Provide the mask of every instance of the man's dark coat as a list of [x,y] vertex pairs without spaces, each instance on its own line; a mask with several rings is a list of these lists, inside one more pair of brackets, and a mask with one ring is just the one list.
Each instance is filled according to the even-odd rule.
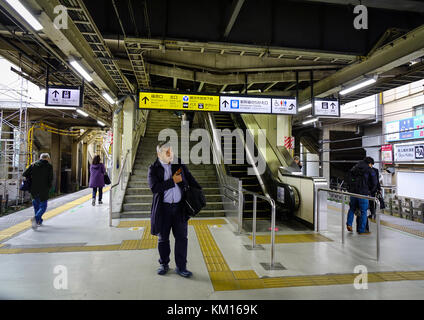
[[[162,218],[165,213],[162,203],[163,205],[164,191],[174,187],[174,182],[171,175],[171,178],[165,181],[164,178],[164,169],[158,158],[156,161],[148,168],[148,183],[153,195],[151,211],[151,235],[158,235],[160,232],[162,224]],[[184,185],[187,185],[201,189],[201,186],[200,186],[184,164],[182,164],[179,158],[177,164],[172,163],[171,166],[172,176],[181,166],[182,170],[182,182],[177,184],[180,187],[182,196],[183,198],[183,189]],[[185,220],[189,220],[189,216],[185,216]]]

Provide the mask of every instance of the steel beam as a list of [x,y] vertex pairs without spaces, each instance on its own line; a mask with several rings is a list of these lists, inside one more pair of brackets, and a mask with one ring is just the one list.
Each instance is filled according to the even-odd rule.
[[[424,55],[424,25],[413,30],[407,34],[391,42],[379,49],[375,51],[373,55],[361,62],[348,66],[318,82],[314,84],[314,89],[313,93],[315,97],[324,97],[335,93],[341,90],[341,86],[357,81],[367,76],[379,75],[399,66],[407,63]],[[299,93],[299,103],[306,102],[310,97],[310,88],[307,88]]]
[[245,0],[234,0],[232,6],[232,11],[230,15],[230,18],[226,27],[224,34],[224,38],[227,38],[231,31],[242,7]]

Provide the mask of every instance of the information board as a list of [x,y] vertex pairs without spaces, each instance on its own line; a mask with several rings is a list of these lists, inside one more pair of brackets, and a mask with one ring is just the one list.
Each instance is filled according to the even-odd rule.
[[336,117],[340,117],[340,108],[338,99],[321,99],[315,98],[314,101],[313,116],[319,116]]
[[414,162],[418,161],[419,162],[424,161],[424,144],[422,141],[421,143],[405,144],[398,144],[394,145],[394,149],[395,161],[409,161]]
[[46,97],[45,106],[54,106],[75,107],[82,107],[83,103],[83,93],[81,87],[75,87],[53,86],[49,86],[46,91]]
[[184,111],[198,111],[248,113],[292,115],[297,115],[297,102],[295,97],[246,96],[210,94],[196,94],[175,92],[147,91],[140,90],[138,97],[138,109],[145,109],[175,110]]
[[385,125],[386,129],[386,142],[394,141],[424,138],[424,116],[422,115],[420,116],[387,122]]
[[297,105],[296,98],[278,98],[276,99],[272,99],[272,113],[275,114],[283,114],[296,115],[297,113]]
[[139,108],[146,109],[163,109],[189,111],[219,111],[219,96],[207,95],[176,94],[172,93],[162,93],[142,92],[142,90],[139,94]]
[[220,96],[220,111],[223,112],[253,113],[266,113],[271,114],[271,98],[254,98],[248,97],[226,96]]

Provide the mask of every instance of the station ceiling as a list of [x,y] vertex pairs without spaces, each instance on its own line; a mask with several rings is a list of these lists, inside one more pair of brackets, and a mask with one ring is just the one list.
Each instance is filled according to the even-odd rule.
[[[50,84],[79,85],[82,78],[68,66],[70,56],[78,58],[93,76],[94,80],[85,86],[85,110],[93,117],[111,125],[113,107],[102,96],[103,91],[109,92],[117,99],[136,92],[137,88],[206,92],[232,92],[277,95],[295,95],[297,88],[301,104],[309,99],[311,82],[316,96],[334,96],[342,86],[376,74],[380,77],[375,85],[341,98],[343,103],[423,78],[424,43],[414,43],[411,39],[420,39],[424,33],[424,2],[415,0],[362,0],[368,11],[368,30],[357,30],[353,27],[355,1],[329,0],[221,0],[213,1],[191,0],[21,0],[37,17],[44,29],[36,33],[4,0],[0,5],[0,55],[21,66],[26,77],[41,86],[45,86],[48,64]],[[53,9],[59,5],[65,6],[69,12],[68,29],[55,29],[52,22],[57,16]],[[78,119],[67,119],[66,125],[73,125]],[[364,71],[360,75],[356,69]]]

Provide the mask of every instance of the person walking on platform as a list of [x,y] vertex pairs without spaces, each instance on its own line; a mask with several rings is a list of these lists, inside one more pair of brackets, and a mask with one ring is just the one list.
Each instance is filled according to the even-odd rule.
[[30,190],[35,215],[31,219],[32,227],[35,231],[40,225],[41,227],[43,221],[42,216],[46,212],[47,208],[47,204],[50,190],[52,186],[53,176],[53,167],[49,162],[50,158],[49,154],[45,153],[40,154],[40,159],[32,164],[24,171],[23,176],[27,179],[31,181],[31,185]]
[[106,172],[106,170],[104,164],[100,162],[100,157],[101,156],[97,155],[93,158],[92,164],[90,167],[90,175],[89,188],[93,188],[92,195],[92,205],[95,206],[97,190],[99,191],[98,204],[102,204],[103,188],[105,185],[104,176]]
[[157,160],[148,168],[148,183],[153,195],[151,210],[151,235],[158,235],[158,249],[160,258],[159,261],[160,266],[157,272],[160,275],[164,275],[169,271],[170,253],[170,244],[169,237],[171,229],[175,238],[175,251],[174,249],[176,267],[175,271],[182,277],[189,277],[193,275],[186,267],[187,262],[188,232],[188,224],[189,216],[184,213],[182,202],[184,185],[195,187],[201,190],[201,187],[194,178],[185,165],[181,163],[181,159],[177,158],[174,162],[174,156],[171,145],[166,142],[162,142],[156,147],[157,155]]
[[[369,196],[377,189],[377,177],[375,172],[372,168],[374,161],[372,157],[367,157],[358,163],[350,170],[348,180],[347,178],[349,192],[367,196]],[[346,226],[348,231],[352,231],[352,225],[356,209],[360,208],[360,214],[359,225],[357,229],[359,234],[369,234],[370,232],[366,230],[366,226],[368,219],[367,215],[368,205],[368,200],[354,197],[350,197],[348,217]]]

